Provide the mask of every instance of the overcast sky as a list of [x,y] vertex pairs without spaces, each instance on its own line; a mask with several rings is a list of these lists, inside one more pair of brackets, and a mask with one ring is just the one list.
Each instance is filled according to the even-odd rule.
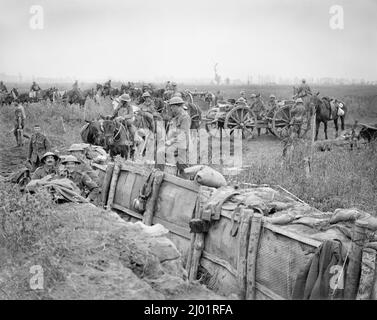
[[[217,61],[220,76],[246,80],[248,75],[265,74],[287,77],[326,77],[361,78],[377,81],[377,0],[226,0],[222,1],[206,0],[11,0],[0,0],[0,73],[15,74],[21,73],[25,76],[72,77],[84,80],[110,77],[127,80],[166,78],[213,78],[213,66]],[[331,17],[329,10],[332,5],[341,5],[344,9],[344,30],[332,30],[328,24]],[[36,4],[44,8],[44,29],[32,30],[28,24],[31,17],[30,7]]]

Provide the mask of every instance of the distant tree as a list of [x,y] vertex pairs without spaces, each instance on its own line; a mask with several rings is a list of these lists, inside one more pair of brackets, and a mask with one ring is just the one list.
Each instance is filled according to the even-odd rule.
[[225,80],[226,85],[230,85],[230,80],[228,76]]

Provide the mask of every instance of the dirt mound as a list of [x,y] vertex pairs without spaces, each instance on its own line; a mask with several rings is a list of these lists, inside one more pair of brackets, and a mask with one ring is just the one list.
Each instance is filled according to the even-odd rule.
[[[74,204],[70,203],[57,206],[52,213],[55,217],[55,228],[32,246],[27,254],[17,257],[18,264],[16,265],[4,248],[2,249],[0,261],[0,299],[142,299],[224,299],[198,283],[188,284],[186,272],[183,268],[180,254],[172,242],[164,236],[166,230],[161,226],[148,227],[138,223],[125,222],[114,212],[102,210],[90,204]],[[33,278],[31,270],[39,265],[43,271],[43,289],[32,290],[30,284]]]

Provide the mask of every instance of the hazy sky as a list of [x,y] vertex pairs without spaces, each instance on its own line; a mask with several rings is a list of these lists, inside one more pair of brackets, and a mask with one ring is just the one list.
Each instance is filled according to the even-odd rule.
[[[0,0],[0,73],[56,77],[75,77],[82,80],[112,77],[127,80],[163,78],[213,78],[213,64],[217,61],[220,76],[245,80],[248,75],[269,74],[285,77],[326,77],[363,78],[377,81],[377,0],[226,0],[222,1],[206,0],[30,0]],[[331,17],[329,10],[332,5],[341,5],[344,9],[344,30],[332,30],[328,24]],[[44,12],[44,29],[32,30],[28,24],[31,17],[30,9],[31,5],[42,5]]]

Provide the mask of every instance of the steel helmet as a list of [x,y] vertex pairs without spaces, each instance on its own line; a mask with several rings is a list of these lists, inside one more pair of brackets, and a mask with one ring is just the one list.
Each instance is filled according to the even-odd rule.
[[274,98],[275,100],[276,96],[272,94],[270,95],[270,99],[273,98]]
[[250,98],[256,98],[256,94],[252,93],[254,94],[251,94]]
[[45,158],[49,156],[53,156],[55,159],[55,161],[58,161],[60,159],[59,156],[58,156],[52,152],[46,152],[42,157],[40,160],[44,163]]
[[296,103],[303,103],[303,102],[302,98],[298,98],[297,100],[296,98]]
[[147,91],[145,92],[144,92],[142,96],[143,98],[147,97],[151,97],[150,93]]
[[241,95],[246,93],[245,92],[243,89],[240,93]]
[[241,97],[235,102],[238,103],[246,103],[246,99],[245,99],[242,97]]
[[68,162],[74,162],[78,164],[82,163],[76,158],[76,157],[72,155],[67,155],[69,156],[66,156],[62,162],[62,164],[66,164]]
[[121,101],[131,102],[131,98],[130,98],[129,94],[122,94],[119,98],[120,102]]
[[171,85],[173,86],[177,86],[176,82],[172,82]]
[[169,101],[169,105],[178,105],[183,104],[185,103],[183,99],[181,97],[176,96],[172,97]]

